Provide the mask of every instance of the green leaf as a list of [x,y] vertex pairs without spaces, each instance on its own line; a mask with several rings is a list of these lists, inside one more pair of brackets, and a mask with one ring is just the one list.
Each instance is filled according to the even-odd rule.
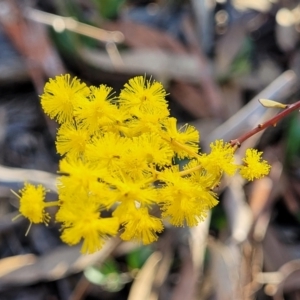
[[99,269],[93,266],[85,269],[84,274],[88,281],[96,285],[100,285],[104,290],[111,292],[116,292],[121,290],[128,281],[128,276],[124,276],[124,274],[121,274],[118,268],[116,261],[112,259],[108,259]]
[[286,133],[286,147],[285,160],[286,166],[296,166],[300,167],[299,163],[296,162],[300,160],[300,116],[298,110],[297,112],[290,115],[287,132]]
[[138,248],[127,254],[126,259],[127,264],[129,269],[140,269],[143,265],[147,259],[152,253],[153,251],[151,247],[152,246],[142,246]]
[[93,0],[94,3],[98,10],[99,15],[104,18],[107,19],[111,19],[116,18],[122,5],[124,4],[125,0]]

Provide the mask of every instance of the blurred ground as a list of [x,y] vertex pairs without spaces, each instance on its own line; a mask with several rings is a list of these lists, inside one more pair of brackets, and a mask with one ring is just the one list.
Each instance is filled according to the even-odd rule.
[[0,300],[77,299],[184,300],[269,299],[300,299],[300,157],[300,125],[299,112],[291,115],[276,126],[248,140],[236,155],[241,156],[246,147],[258,147],[272,166],[270,176],[247,184],[238,177],[224,179],[224,184],[219,188],[220,202],[205,222],[194,228],[167,228],[156,243],[146,246],[122,242],[116,238],[110,240],[102,251],[88,256],[80,256],[78,247],[62,245],[56,223],[48,226],[32,226],[28,236],[24,236],[28,225],[22,217],[12,222],[17,212],[18,202],[9,189],[19,190],[25,180],[45,184],[55,199],[55,180],[58,158],[55,152],[54,138],[57,126],[42,113],[39,103],[39,97],[48,78],[68,72],[90,84],[106,83],[118,91],[129,78],[135,75],[145,74],[162,82],[167,89],[171,113],[182,123],[188,122],[199,128],[201,135],[201,147],[205,151],[212,140],[224,138],[227,142],[276,114],[278,110],[265,110],[256,99],[267,98],[290,104],[299,98],[300,48],[300,6],[297,1],[287,0],[227,0],[192,0],[188,1],[172,0],[96,0],[32,1],[0,0],[0,248]]

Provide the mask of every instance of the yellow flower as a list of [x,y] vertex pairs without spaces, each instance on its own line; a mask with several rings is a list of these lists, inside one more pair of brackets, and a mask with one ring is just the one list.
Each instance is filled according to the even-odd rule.
[[168,105],[165,99],[166,95],[166,92],[162,84],[156,81],[146,80],[146,78],[142,76],[138,76],[129,80],[128,84],[125,84],[124,88],[121,92],[119,97],[119,101],[121,109],[125,109],[131,114],[135,116],[139,116],[143,111],[148,109],[152,107],[165,111]]
[[47,114],[52,118],[56,118],[57,122],[61,124],[61,123],[70,122],[73,117],[74,108],[80,98],[88,96],[90,92],[89,88],[85,84],[80,82],[76,77],[71,80],[69,74],[57,76],[49,81],[44,88],[44,92],[41,97],[41,104],[44,111]]
[[172,159],[174,154],[170,147],[156,134],[148,132],[141,135],[137,137],[134,137],[128,141],[129,146],[124,153],[120,162],[120,167],[125,170],[130,176],[135,177],[141,177],[146,172],[151,173],[156,166],[163,166],[172,164]]
[[[218,202],[207,190],[205,196],[203,193],[204,198],[200,198],[192,197],[186,193],[185,195],[179,190],[174,190],[173,187],[169,187],[169,188],[163,191],[162,195],[166,192],[174,195],[171,196],[177,196],[170,201],[166,201],[162,208],[162,216],[168,219],[171,224],[175,226],[182,226],[186,225],[190,227],[196,226],[199,222],[204,220],[207,215],[207,211],[217,204]],[[210,205],[207,205],[207,198],[211,201]]]
[[133,143],[138,149],[132,151],[132,158],[135,154],[133,153],[140,153],[140,154],[146,162],[151,164],[154,163],[158,166],[170,165],[172,163],[173,153],[172,149],[170,149],[169,145],[166,145],[159,135],[151,133],[146,133],[139,136],[140,137],[133,138]]
[[114,217],[110,218],[101,218],[98,210],[99,208],[95,202],[91,201],[81,201],[77,198],[75,202],[69,201],[63,203],[56,215],[56,221],[63,223],[61,239],[68,245],[74,245],[79,243],[83,238],[83,244],[81,250],[82,254],[91,253],[101,249],[107,237],[116,235],[119,227],[119,223],[118,219]]
[[[168,109],[167,108],[163,109],[159,107],[145,107],[144,109],[137,114],[135,115],[138,117],[133,118],[127,123],[128,127],[129,131],[128,129],[129,134],[126,136],[137,136],[141,134],[150,132],[153,133],[159,133],[161,132],[161,128],[160,123],[164,121],[169,115],[170,113]],[[119,109],[122,110],[122,107]]]
[[106,179],[114,188],[117,195],[118,202],[129,201],[136,202],[144,206],[147,206],[157,202],[157,190],[151,183],[149,184],[147,177],[133,178],[127,175],[125,170],[123,171],[115,172],[114,175]]
[[186,158],[184,157],[192,158],[196,156],[198,152],[199,148],[199,139],[200,137],[198,132],[195,127],[186,124],[178,129],[177,128],[177,120],[174,118],[169,118],[164,120],[162,124],[164,129],[160,133],[163,139],[167,141],[172,150],[177,154],[178,158]]
[[259,152],[255,149],[247,149],[246,152],[245,158],[243,159],[244,165],[240,167],[240,175],[244,178],[250,181],[253,181],[254,179],[258,179],[265,176],[266,175],[268,175],[271,167],[266,161],[261,159],[262,152]]
[[35,186],[26,182],[24,186],[20,191],[21,196],[17,195],[20,199],[20,205],[19,210],[22,215],[28,219],[32,223],[43,223],[47,224],[50,219],[50,215],[45,212],[45,207],[48,205],[44,202],[45,200],[46,189],[41,185]]
[[114,99],[111,94],[112,88],[102,85],[101,84],[99,88],[95,87],[90,88],[91,91],[90,100],[82,98],[82,99],[78,101],[78,106],[75,112],[76,119],[81,121],[84,127],[92,133],[97,131],[104,126],[110,125],[114,123],[116,118],[119,114],[117,106],[113,102]]
[[[194,159],[190,161],[188,161],[190,162],[183,167],[184,171],[180,173],[187,173],[189,177],[190,181],[208,190],[212,190],[213,189],[218,185],[221,178],[218,175],[217,177],[206,170],[203,167],[198,159]],[[194,170],[196,171],[191,171]]]
[[125,111],[118,108],[114,116],[114,118],[111,118],[111,122],[106,123],[108,124],[103,124],[103,125],[98,131],[99,134],[103,134],[105,132],[110,132],[123,136],[127,136],[128,130],[128,120],[129,120],[131,116]]
[[112,212],[113,217],[117,217],[120,223],[120,225],[122,225],[126,223],[131,219],[131,215],[134,214],[136,209],[136,205],[135,201],[132,201],[132,199],[123,199],[123,201],[117,205],[116,209]]
[[[72,246],[83,240],[82,253],[91,253],[101,248],[106,238],[117,234],[120,224],[122,228],[121,238],[125,240],[135,240],[148,244],[156,240],[163,229],[163,220],[167,219],[173,226],[195,226],[206,217],[207,212],[218,203],[217,194],[212,191],[219,184],[223,174],[233,175],[238,168],[242,176],[250,181],[268,174],[270,167],[261,157],[262,153],[252,149],[247,150],[243,166],[236,166],[234,156],[234,147],[222,140],[218,140],[210,144],[211,150],[209,154],[199,154],[200,135],[196,128],[187,124],[179,128],[176,119],[171,117],[166,99],[167,94],[161,83],[138,76],[130,79],[121,91],[119,96],[114,96],[111,88],[104,85],[89,88],[75,78],[71,79],[69,75],[62,75],[50,80],[46,85],[41,100],[42,107],[49,116],[56,119],[61,126],[57,133],[56,145],[58,153],[64,156],[59,163],[60,176],[57,183],[59,200],[53,203],[44,203],[45,189],[41,186],[35,187],[27,183],[20,193],[20,212],[33,223],[48,222],[50,217],[45,211],[45,207],[56,205],[60,207],[56,215],[56,220],[62,223],[62,240]],[[191,161],[180,171],[179,164],[173,166],[176,157],[180,159],[187,158]],[[153,216],[149,210],[158,205],[161,212],[161,217]],[[111,209],[113,218],[102,218],[100,213]]]
[[119,200],[118,198],[119,194],[118,194],[117,190],[108,184],[100,180],[96,181],[92,181],[89,183],[89,187],[86,193],[85,198],[87,194],[89,198],[93,200],[93,201],[99,205],[100,209],[104,209],[107,210],[114,206],[117,201]]
[[58,187],[59,193],[66,193],[70,194],[72,192],[77,194],[81,189],[88,190],[91,183],[96,181],[100,178],[105,176],[107,172],[106,170],[102,170],[98,168],[95,164],[80,158],[72,157],[67,156],[67,157],[61,160],[59,166],[59,173],[63,174],[65,175],[58,178]]
[[158,239],[157,233],[163,232],[163,226],[162,221],[158,218],[150,215],[147,208],[140,208],[132,210],[130,217],[124,226],[124,231],[120,237],[124,240],[135,240],[144,244],[150,244]]
[[125,137],[121,137],[119,134],[108,132],[101,135],[93,137],[91,144],[87,145],[85,155],[90,161],[95,162],[101,167],[106,168],[116,168],[119,164],[124,152],[128,147],[128,141]]
[[59,154],[63,155],[67,153],[70,155],[75,155],[73,156],[78,157],[83,154],[87,144],[90,136],[89,135],[87,131],[80,126],[76,126],[72,123],[67,123],[62,125],[59,129],[57,133],[56,147]]
[[229,175],[233,175],[237,170],[237,166],[235,163],[234,154],[234,150],[230,143],[226,143],[222,140],[216,140],[215,142],[210,144],[211,150],[210,154],[205,154],[200,157],[199,160],[200,163],[203,167],[206,170],[217,178],[224,172]]
[[189,177],[181,177],[178,170],[178,166],[174,166],[172,169],[166,170],[159,175],[159,179],[165,181],[165,183],[159,191],[160,200],[162,204],[161,208],[163,217],[168,219],[173,226],[184,226],[185,224],[189,226],[195,226],[206,217],[207,211],[218,203],[215,194],[206,188],[196,183]]

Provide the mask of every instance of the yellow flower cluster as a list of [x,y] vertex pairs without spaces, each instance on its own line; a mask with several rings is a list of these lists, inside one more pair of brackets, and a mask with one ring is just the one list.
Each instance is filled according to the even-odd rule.
[[[98,87],[89,87],[76,78],[71,79],[70,75],[60,75],[46,83],[41,100],[43,111],[60,124],[57,134],[56,144],[57,152],[62,156],[59,166],[59,176],[57,184],[59,199],[52,204],[60,206],[56,215],[56,221],[62,224],[62,240],[72,246],[83,240],[82,253],[91,253],[101,248],[106,238],[115,235],[120,231],[121,238],[125,240],[136,240],[146,244],[155,241],[164,228],[163,219],[175,226],[195,226],[206,217],[207,211],[218,203],[217,196],[213,190],[219,183],[223,173],[233,175],[237,170],[241,170],[241,175],[250,180],[266,175],[269,171],[269,165],[261,160],[260,153],[250,148],[242,167],[234,163],[234,149],[230,144],[220,140],[211,144],[211,152],[207,154],[199,153],[199,133],[194,127],[186,124],[178,129],[176,118],[170,117],[166,97],[166,92],[161,83],[145,79],[141,76],[130,79],[117,97],[110,88],[103,84]],[[31,223],[49,222],[49,216],[44,210],[46,206],[51,206],[51,202],[44,202],[45,191],[41,186],[35,187],[27,183],[20,193],[20,213],[29,219]],[[189,162],[182,170],[174,163],[175,159],[187,158]],[[153,210],[154,206],[160,210]]]

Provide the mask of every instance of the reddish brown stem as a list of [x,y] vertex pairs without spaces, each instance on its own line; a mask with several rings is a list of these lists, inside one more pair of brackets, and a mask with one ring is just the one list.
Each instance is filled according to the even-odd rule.
[[233,146],[238,147],[246,140],[255,134],[267,128],[267,127],[276,126],[277,123],[283,118],[295,110],[300,109],[300,101],[297,102],[286,106],[288,107],[279,113],[275,116],[264,123],[258,125],[258,126],[242,135],[236,139],[230,141],[232,147]]

